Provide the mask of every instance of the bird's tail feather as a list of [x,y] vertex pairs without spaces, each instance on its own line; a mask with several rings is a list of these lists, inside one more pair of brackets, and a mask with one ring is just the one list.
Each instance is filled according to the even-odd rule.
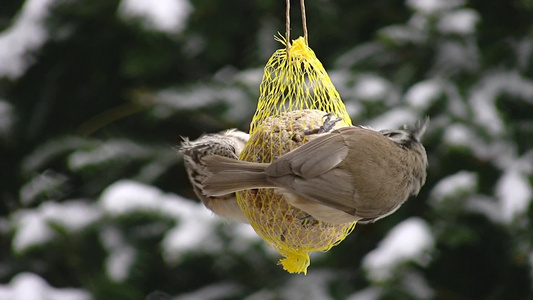
[[203,192],[209,196],[219,196],[241,190],[259,188],[265,188],[274,187],[274,184],[268,182],[267,175],[264,169],[270,164],[262,163],[257,163],[242,161],[220,156],[207,156],[202,159],[208,173],[210,173],[203,183]]

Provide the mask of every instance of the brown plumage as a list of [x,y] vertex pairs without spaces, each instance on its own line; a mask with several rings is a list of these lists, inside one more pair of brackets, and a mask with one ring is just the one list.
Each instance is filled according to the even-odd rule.
[[321,221],[338,224],[356,221],[365,222],[372,222],[391,214],[403,204],[410,195],[417,195],[426,178],[427,156],[420,140],[430,120],[426,119],[411,129],[377,131],[359,126],[341,128],[321,135],[296,149],[277,158],[271,163],[254,163],[211,155],[201,158],[208,174],[202,185],[203,193],[210,196],[222,195],[245,189],[268,188],[279,188],[287,197],[287,202]]

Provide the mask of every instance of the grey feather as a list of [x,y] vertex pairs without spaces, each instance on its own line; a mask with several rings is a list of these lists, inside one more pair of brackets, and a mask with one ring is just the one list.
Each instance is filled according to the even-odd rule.
[[344,160],[348,152],[348,148],[344,141],[342,136],[334,131],[329,134],[323,135],[284,155],[274,160],[266,171],[269,176],[276,177],[289,174],[295,174],[304,178],[312,178],[328,171],[337,166],[340,162]]
[[201,159],[207,170],[210,175],[202,183],[203,189],[203,193],[209,196],[217,196],[226,194],[245,189],[275,187],[275,185],[268,181],[265,169],[268,165],[263,163],[256,163],[236,160],[225,157],[217,156],[207,156]]

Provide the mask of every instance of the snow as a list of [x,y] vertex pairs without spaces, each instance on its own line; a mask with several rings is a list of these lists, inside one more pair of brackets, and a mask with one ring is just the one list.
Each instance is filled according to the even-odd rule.
[[149,151],[138,145],[127,140],[109,140],[93,149],[87,150],[79,150],[69,155],[68,160],[69,167],[73,170],[78,170],[96,165],[98,165],[115,160],[123,159],[125,157],[141,157],[148,155]]
[[[4,235],[7,236],[7,235],[10,230],[10,223],[7,218],[4,217],[0,217],[0,236]],[[1,277],[1,273],[0,271],[0,275]],[[1,270],[1,266],[0,268]]]
[[209,223],[213,221],[199,218],[195,218],[198,214],[190,215],[179,224],[179,226],[175,227],[166,233],[162,243],[164,256],[166,261],[171,264],[176,264],[182,261],[184,253],[201,250],[204,253],[208,253],[215,254],[220,251],[222,247],[222,243],[218,237],[212,233],[213,231]]
[[143,213],[150,212],[177,219],[178,223],[175,227],[166,232],[162,242],[163,254],[167,262],[174,263],[180,261],[183,253],[190,251],[202,249],[209,251],[215,251],[217,242],[216,238],[212,233],[212,227],[217,221],[203,205],[176,196],[164,194],[157,188],[130,180],[121,180],[111,185],[104,190],[100,198],[99,203],[105,213],[115,217],[143,212]]
[[450,9],[464,4],[464,0],[407,0],[406,5],[418,12],[425,14],[432,14],[441,11]]
[[458,171],[460,172],[448,176],[440,180],[431,191],[431,197],[432,201],[436,204],[441,202],[449,198],[460,196],[460,194],[467,192],[470,193],[474,193],[477,189],[478,182],[477,173],[473,172],[463,171]]
[[468,145],[477,140],[475,135],[469,127],[465,125],[461,124],[449,124],[446,129],[443,136],[443,141],[447,144],[456,146],[460,146],[469,147]]
[[48,196],[53,195],[60,192],[61,187],[68,181],[67,177],[61,174],[56,173],[49,170],[37,175],[33,178],[20,189],[19,195],[21,203],[25,205],[29,205],[34,203],[38,197],[46,195]]
[[247,69],[239,72],[235,74],[235,81],[239,83],[244,85],[250,89],[257,90],[257,88],[260,84],[263,76],[264,71],[263,68],[250,68],[252,69]]
[[274,290],[275,289],[269,288],[271,289],[266,289],[260,290],[244,298],[243,300],[261,300],[272,299],[276,299],[276,294]]
[[[485,197],[472,195],[468,200],[467,207],[468,209],[482,213],[495,222],[509,223],[518,215],[524,214],[529,207],[533,194],[533,190],[527,176],[533,173],[532,153],[526,153],[521,157],[517,157],[516,146],[511,143],[499,140],[488,144],[483,142],[474,132],[464,125],[455,124],[448,126],[443,138],[445,143],[466,147],[472,150],[476,158],[484,160],[490,160],[492,164],[502,170],[503,174],[499,179],[495,188],[495,195],[498,201],[497,203]],[[436,185],[432,192],[432,198],[439,201],[447,197],[454,196],[461,191],[475,192],[477,184],[477,176],[472,172],[462,171],[458,173],[443,179]]]
[[12,243],[13,250],[17,253],[23,252],[29,248],[46,243],[53,237],[53,232],[47,225],[43,217],[39,211],[26,210],[22,210],[15,213],[12,217],[13,223],[15,224],[16,230]]
[[533,42],[530,38],[526,38],[519,41],[514,45],[515,47],[516,57],[518,64],[519,68],[524,71],[525,71],[529,68],[533,54]]
[[[274,254],[269,250],[273,249],[270,247],[266,247],[266,244],[262,242],[262,238],[256,233],[252,227],[245,223],[241,223],[233,222],[231,225],[231,236],[238,238],[232,238],[229,242],[228,248],[232,253],[236,253],[245,254],[249,249],[249,245],[259,242],[267,250],[267,254]],[[276,252],[274,252],[276,258],[279,254]],[[226,227],[229,227],[228,224],[226,224]]]
[[497,140],[491,143],[488,143],[482,140],[475,132],[465,125],[461,124],[451,124],[445,131],[443,137],[443,142],[452,146],[465,147],[473,152],[476,158],[483,160],[492,160],[493,164],[503,170],[512,164],[516,164],[516,146],[513,144],[503,140]]
[[121,0],[118,10],[119,16],[127,20],[133,18],[141,18],[147,28],[158,30],[170,33],[180,33],[185,29],[188,16],[192,13],[193,9],[192,6],[188,0],[159,0],[155,1],[135,0]]
[[305,276],[292,276],[281,290],[281,294],[279,298],[284,299],[296,299],[319,300],[334,300],[329,290],[329,285],[336,280],[337,276],[333,271],[327,270],[315,270]]
[[[445,143],[466,147],[472,150],[477,158],[483,160],[490,160],[492,164],[503,171],[503,175],[499,179],[495,188],[495,195],[498,201],[478,195],[472,195],[468,198],[467,209],[482,213],[495,222],[509,223],[518,215],[524,214],[527,210],[533,196],[533,190],[527,176],[533,174],[532,152],[527,152],[521,157],[517,157],[516,145],[502,141],[498,141],[488,144],[483,142],[466,125],[454,124],[447,127],[443,139]],[[443,179],[435,186],[432,192],[432,198],[438,202],[448,197],[455,196],[460,192],[468,192],[472,194],[477,190],[477,174],[470,172],[462,171]]]
[[82,200],[69,200],[63,203],[50,202],[43,203],[41,210],[44,217],[47,221],[62,226],[67,232],[74,233],[84,229],[88,226],[98,221],[101,216],[101,212],[90,202]]
[[480,153],[486,157],[490,157],[494,165],[502,170],[508,169],[511,165],[515,166],[519,163],[517,157],[517,148],[516,144],[508,141],[496,140],[498,141],[488,144],[487,148],[483,149],[477,149],[478,153]]
[[12,26],[0,33],[0,70],[0,78],[5,76],[14,79],[20,77],[26,70],[32,62],[32,60],[28,53],[38,50],[44,44],[48,37],[45,27],[44,22],[48,15],[50,7],[54,1],[52,0],[27,0],[16,17]]
[[429,285],[423,275],[418,272],[407,272],[402,279],[403,283],[407,291],[409,291],[411,295],[415,296],[416,299],[433,299],[434,293],[433,289]]
[[526,175],[514,169],[510,169],[503,174],[497,183],[495,193],[500,202],[501,208],[501,213],[504,221],[511,222],[517,215],[525,215],[532,199],[533,191],[530,183]]
[[408,27],[411,27],[411,29],[416,29],[418,32],[428,34],[428,29],[431,28],[430,26],[429,18],[427,18],[427,16],[419,14],[414,14],[408,21],[407,23]]
[[358,77],[356,81],[357,82],[354,88],[355,92],[354,97],[359,98],[362,100],[379,101],[385,98],[392,86],[390,82],[383,78],[375,75],[366,74]]
[[440,78],[439,81],[442,87],[445,94],[446,104],[450,113],[450,117],[461,119],[469,119],[469,113],[466,102],[460,92],[457,85],[454,82]]
[[168,118],[172,116],[172,113],[176,111],[181,112],[184,110],[195,110],[202,107],[224,104],[230,108],[226,111],[227,118],[233,121],[248,120],[254,111],[256,101],[250,101],[249,96],[243,89],[236,86],[230,86],[224,87],[209,85],[199,85],[193,88],[179,91],[170,89],[161,91],[156,94],[156,106],[153,111],[158,118]]
[[530,175],[533,175],[533,149],[531,149],[525,153],[520,157],[517,158],[513,166],[514,167],[521,171],[526,173]]
[[382,292],[382,289],[377,287],[368,287],[355,293],[351,295],[346,299],[348,300],[377,300],[379,299]]
[[66,153],[83,148],[89,143],[81,137],[68,136],[70,137],[66,137],[60,138],[47,142],[37,148],[30,154],[25,157],[21,165],[21,170],[25,173],[33,174],[46,166],[52,160],[62,157]]
[[223,282],[205,286],[193,292],[177,296],[172,298],[174,300],[207,300],[226,299],[235,298],[239,293],[242,289],[239,285],[229,282]]
[[460,41],[455,40],[449,41],[449,40],[439,43],[437,49],[437,53],[433,69],[443,77],[451,77],[455,74],[459,74],[461,72],[467,72],[471,73],[479,71],[480,61],[480,52],[476,41],[472,38],[467,38]]
[[[8,134],[10,132],[15,120],[14,119],[14,111],[13,106],[9,103],[5,101],[0,100],[0,138],[5,138]],[[0,53],[1,51],[1,45],[0,43]],[[0,63],[0,68],[3,66]],[[0,69],[0,73],[1,73],[1,69]],[[1,61],[1,56],[0,59]]]
[[346,110],[348,114],[351,118],[353,120],[360,119],[365,110],[364,106],[359,102],[356,100],[354,101],[344,101],[345,103]]
[[423,43],[427,37],[425,33],[415,27],[412,27],[400,25],[391,25],[380,30],[379,33],[387,37],[396,43],[400,45],[405,45],[410,43],[419,44]]
[[[200,203],[194,202],[172,194],[165,194],[157,188],[130,180],[121,180],[111,185],[103,191],[98,204],[105,213],[113,217],[118,217],[135,213],[143,213],[150,212],[176,219],[177,225],[166,232],[161,243],[164,259],[171,264],[175,264],[181,261],[184,253],[203,251],[207,253],[216,253],[222,248],[222,243],[215,233],[215,228],[225,220],[217,217]],[[257,239],[251,238],[251,230],[240,229],[235,231],[234,239],[245,246],[254,243]],[[245,224],[235,224],[235,226],[251,227]]]
[[373,119],[369,122],[369,126],[373,128],[378,130],[389,129],[398,129],[404,125],[413,126],[415,123],[418,117],[414,112],[407,108],[403,107],[397,107],[386,112]]
[[191,32],[187,34],[187,39],[183,40],[182,52],[189,58],[197,57],[203,53],[208,45],[208,41],[206,37],[200,34]]
[[437,27],[440,32],[445,33],[459,34],[462,35],[473,34],[475,31],[475,27],[480,19],[480,15],[476,11],[469,9],[463,9],[455,11],[449,12],[443,15],[439,21]]
[[63,203],[58,203],[50,201],[45,202],[35,209],[20,210],[12,216],[12,222],[16,230],[12,244],[15,252],[22,252],[31,247],[40,245],[46,243],[54,237],[54,230],[49,226],[52,224],[58,225],[68,232],[73,233],[83,229],[97,221],[101,216],[99,210],[93,205],[81,200],[70,200]]
[[443,92],[441,87],[439,83],[435,80],[425,80],[417,83],[408,89],[405,94],[405,101],[411,106],[422,111],[427,109],[441,96]]
[[109,186],[102,192],[99,203],[105,213],[115,217],[130,214],[135,212],[152,211],[162,212],[160,205],[162,195],[161,191],[157,188],[135,182],[134,181],[122,180]]
[[[377,43],[366,43],[358,45],[352,49],[341,54],[337,59],[334,66],[334,70],[348,69],[352,66],[365,62],[373,57],[377,55],[383,55],[384,51],[383,46]],[[380,58],[383,59],[383,57]]]
[[368,277],[374,281],[384,281],[390,279],[393,274],[393,269],[405,262],[413,260],[423,264],[424,254],[432,248],[434,243],[433,237],[429,225],[423,220],[416,217],[411,217],[394,227],[380,243],[377,248],[368,253],[363,259],[362,266],[368,273]]
[[143,182],[155,182],[159,178],[172,167],[181,159],[172,151],[167,151],[167,154],[163,153],[157,157],[157,160],[143,165],[139,170],[138,174],[136,175],[134,179]]
[[473,86],[468,100],[472,110],[475,112],[474,119],[477,123],[487,129],[489,133],[498,138],[505,133],[505,127],[499,115],[498,109],[496,107],[496,101],[499,96],[506,94],[515,97],[519,97],[523,100],[533,104],[533,81],[525,78],[516,72],[505,72],[493,72],[486,75],[481,79],[479,83]]
[[100,239],[102,244],[109,254],[106,259],[105,264],[106,272],[113,281],[121,282],[127,279],[132,266],[135,261],[136,253],[137,253],[134,247],[125,243],[120,231],[118,228],[111,226],[107,226],[100,231]]
[[0,300],[46,300],[50,299],[59,300],[88,300],[92,299],[89,293],[80,289],[67,288],[59,289],[52,287],[43,279],[37,275],[32,273],[20,273],[13,277],[10,283],[6,285],[0,285]]
[[466,203],[465,208],[466,210],[474,213],[478,213],[485,216],[488,219],[497,224],[504,223],[502,217],[501,208],[498,202],[494,198],[486,196],[480,195],[472,195],[466,199]]
[[[353,81],[352,78],[353,77],[348,70],[342,69],[340,70],[328,71],[328,75],[330,79],[339,93],[343,96],[346,92],[346,87]],[[374,76],[376,75],[371,74]]]
[[115,217],[126,215],[139,212],[152,212],[171,217],[192,219],[197,218],[201,220],[211,219],[210,212],[206,209],[202,205],[171,194],[165,194],[160,190],[152,186],[129,180],[121,180],[109,186],[103,191],[99,201],[99,204],[105,213]]

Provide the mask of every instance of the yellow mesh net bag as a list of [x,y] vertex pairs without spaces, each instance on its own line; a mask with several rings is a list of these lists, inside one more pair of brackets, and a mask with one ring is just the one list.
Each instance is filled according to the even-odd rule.
[[[335,127],[351,126],[351,120],[339,95],[324,68],[313,52],[306,44],[304,38],[300,37],[291,44],[288,56],[286,49],[278,49],[266,64],[261,85],[257,109],[251,123],[250,138],[240,156],[241,160],[260,162],[270,162],[275,158],[301,145],[316,136],[303,133],[306,131],[319,128],[323,123],[324,116],[329,112],[343,119]],[[237,193],[238,203],[256,232],[271,246],[284,256],[280,261],[284,269],[291,273],[306,273],[310,263],[309,252],[316,251],[326,251],[341,242],[353,229],[356,223],[339,224],[328,224],[314,219],[304,212],[287,204],[283,195],[276,189],[243,190]]]

